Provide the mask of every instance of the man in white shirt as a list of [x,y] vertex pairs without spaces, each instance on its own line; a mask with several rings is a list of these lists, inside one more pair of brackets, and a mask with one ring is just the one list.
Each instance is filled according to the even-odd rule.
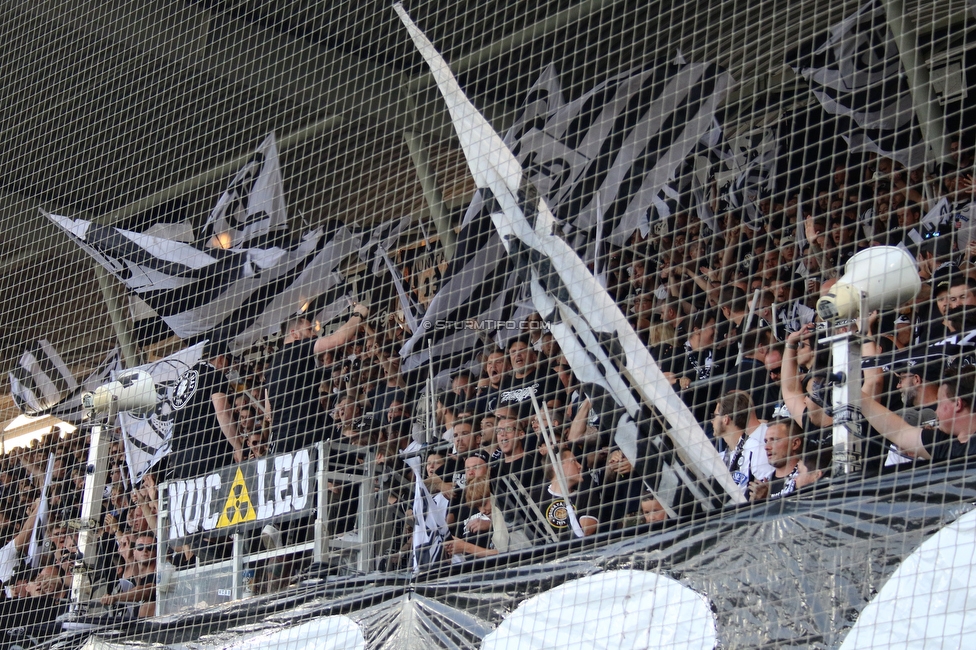
[[12,580],[16,573],[20,556],[30,539],[40,503],[39,498],[33,504],[26,519],[23,524],[21,530],[13,539],[0,549],[0,583],[5,589],[7,598],[13,597],[12,586]]
[[763,480],[768,474],[757,476],[753,470],[753,465],[759,465],[759,460],[765,460],[765,453],[759,457],[758,448],[764,444],[756,437],[749,437],[745,432],[752,406],[748,394],[740,391],[734,391],[720,398],[715,407],[712,420],[717,447],[736,484],[740,487],[744,496],[748,496],[748,487],[751,480]]

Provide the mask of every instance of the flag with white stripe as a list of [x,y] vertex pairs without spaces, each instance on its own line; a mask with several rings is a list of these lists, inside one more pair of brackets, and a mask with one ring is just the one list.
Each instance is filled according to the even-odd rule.
[[877,0],[864,3],[858,11],[832,27],[828,33],[819,36],[787,54],[786,63],[809,83],[811,90],[827,113],[850,119],[847,138],[852,150],[870,151],[891,157],[911,168],[925,162],[925,146],[914,112],[909,86],[902,69],[897,47],[887,25],[884,5]]
[[[632,390],[647,407],[656,407],[672,427],[668,432],[683,463],[694,471],[702,483],[691,481],[685,483],[707,504],[712,496],[739,502],[743,497],[725,466],[684,403],[678,397],[614,301],[591,274],[574,250],[554,232],[558,224],[546,201],[530,181],[516,157],[466,97],[443,59],[411,20],[399,3],[394,7],[428,65],[446,103],[471,172],[490,209],[491,219],[508,254],[531,273],[532,295],[537,311],[556,326],[551,330],[581,382],[591,377],[611,394],[616,402],[635,422],[640,416]],[[615,431],[615,442],[632,462],[636,463],[638,445],[637,426]]]
[[223,249],[253,247],[256,243],[287,231],[288,221],[283,182],[278,157],[275,135],[271,132],[241,169],[235,175],[218,201],[202,230],[202,238],[207,247]]
[[80,425],[86,414],[82,404],[83,395],[112,380],[113,374],[121,370],[120,350],[116,347],[111,350],[101,362],[97,368],[82,381],[80,386],[66,398],[52,408],[49,414],[73,425]]
[[11,393],[15,403],[24,414],[31,416],[46,415],[57,405],[78,389],[77,382],[53,346],[45,339],[40,339],[21,355],[16,367],[9,373]]
[[145,473],[169,453],[173,427],[174,409],[172,399],[180,377],[202,359],[206,340],[175,353],[161,360],[137,367],[151,375],[156,386],[158,401],[154,412],[146,416],[140,416],[127,412],[119,412],[117,421],[123,433],[124,449],[132,483],[137,485]]
[[344,226],[330,227],[330,236],[326,237],[321,229],[307,234],[299,241],[285,249],[281,247],[201,251],[191,245],[97,224],[89,221],[46,214],[50,219],[151,309],[183,340],[208,335],[214,340],[226,341],[235,347],[246,347],[312,300],[331,288],[342,278],[336,274],[339,262],[359,249],[360,234]]
[[[646,71],[627,72],[602,82],[574,102],[564,102],[554,66],[548,66],[533,85],[504,140],[529,179],[552,207],[562,232],[587,261],[595,264],[596,241],[623,246],[635,230],[646,224],[652,210],[656,215],[674,193],[670,186],[677,171],[702,138],[707,138],[715,129],[714,113],[732,78],[715,65],[671,63]],[[464,217],[456,251],[441,288],[413,335],[401,350],[406,371],[428,363],[426,344],[430,341],[433,359],[460,366],[483,338],[494,338],[490,332],[479,332],[459,325],[470,319],[481,321],[507,321],[517,296],[528,297],[527,276],[513,282],[514,269],[490,221],[491,206],[486,206],[482,189],[477,192]]]
[[38,568],[40,564],[43,546],[44,529],[48,523],[49,507],[48,497],[53,480],[53,471],[55,459],[54,453],[50,453],[47,460],[45,473],[41,489],[40,500],[28,546],[26,562],[33,568]]

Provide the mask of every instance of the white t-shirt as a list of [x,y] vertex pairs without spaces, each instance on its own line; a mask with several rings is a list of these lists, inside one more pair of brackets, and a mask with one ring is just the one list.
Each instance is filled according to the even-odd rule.
[[11,585],[7,585],[16,572],[19,553],[16,548],[15,541],[11,540],[10,542],[0,549],[0,582],[4,583],[8,598],[12,597]]
[[748,438],[744,446],[744,452],[750,454],[750,467],[753,477],[757,480],[763,480],[768,478],[773,474],[775,470],[768,460],[765,448],[765,434],[768,427],[767,423],[762,423]]

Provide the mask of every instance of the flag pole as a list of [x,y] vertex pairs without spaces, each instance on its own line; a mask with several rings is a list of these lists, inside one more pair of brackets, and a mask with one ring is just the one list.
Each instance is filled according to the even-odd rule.
[[934,168],[946,158],[947,150],[944,133],[945,122],[943,109],[930,82],[928,66],[924,62],[920,64],[917,58],[917,28],[910,19],[905,16],[904,0],[884,0],[883,6],[887,24],[897,48],[902,68],[909,86],[913,106],[926,147],[926,162]]

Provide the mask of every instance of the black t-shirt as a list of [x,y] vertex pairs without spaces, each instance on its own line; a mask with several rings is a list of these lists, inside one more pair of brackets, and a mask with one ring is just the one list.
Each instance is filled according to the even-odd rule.
[[965,444],[959,442],[956,437],[935,429],[927,429],[923,428],[921,433],[923,446],[930,455],[933,463],[948,460],[965,460],[976,457],[976,436],[971,437]]
[[218,393],[229,394],[229,387],[222,373],[208,363],[200,362],[181,376],[173,394],[174,423],[169,464],[172,479],[186,479],[204,475],[233,462],[234,449],[221,430],[212,401],[212,396]]
[[314,442],[315,433],[324,423],[325,414],[321,410],[318,403],[318,388],[321,372],[314,355],[314,338],[288,343],[273,356],[269,365],[267,388],[272,411],[272,453],[290,452],[307,446]]
[[[544,517],[561,542],[578,538],[573,531],[565,497],[554,494],[552,484],[545,486],[538,492],[534,496]],[[599,521],[599,514],[596,507],[590,505],[592,490],[577,490],[570,495],[569,500],[574,509],[577,521],[582,522],[583,517],[592,517]]]
[[507,519],[523,520],[525,513],[517,512],[518,507],[523,501],[522,497],[511,492],[504,478],[513,478],[518,480],[524,488],[527,494],[533,494],[544,481],[544,472],[537,462],[537,454],[525,452],[522,457],[512,462],[508,462],[502,457],[497,463],[493,462],[490,466],[491,490],[496,500],[496,504]]
[[496,408],[509,406],[518,408],[519,419],[524,419],[535,413],[531,398],[533,394],[537,397],[540,407],[548,401],[554,399],[562,399],[563,394],[562,385],[556,374],[542,369],[527,375],[523,379],[516,378],[513,373],[502,381],[499,397],[496,404]]

